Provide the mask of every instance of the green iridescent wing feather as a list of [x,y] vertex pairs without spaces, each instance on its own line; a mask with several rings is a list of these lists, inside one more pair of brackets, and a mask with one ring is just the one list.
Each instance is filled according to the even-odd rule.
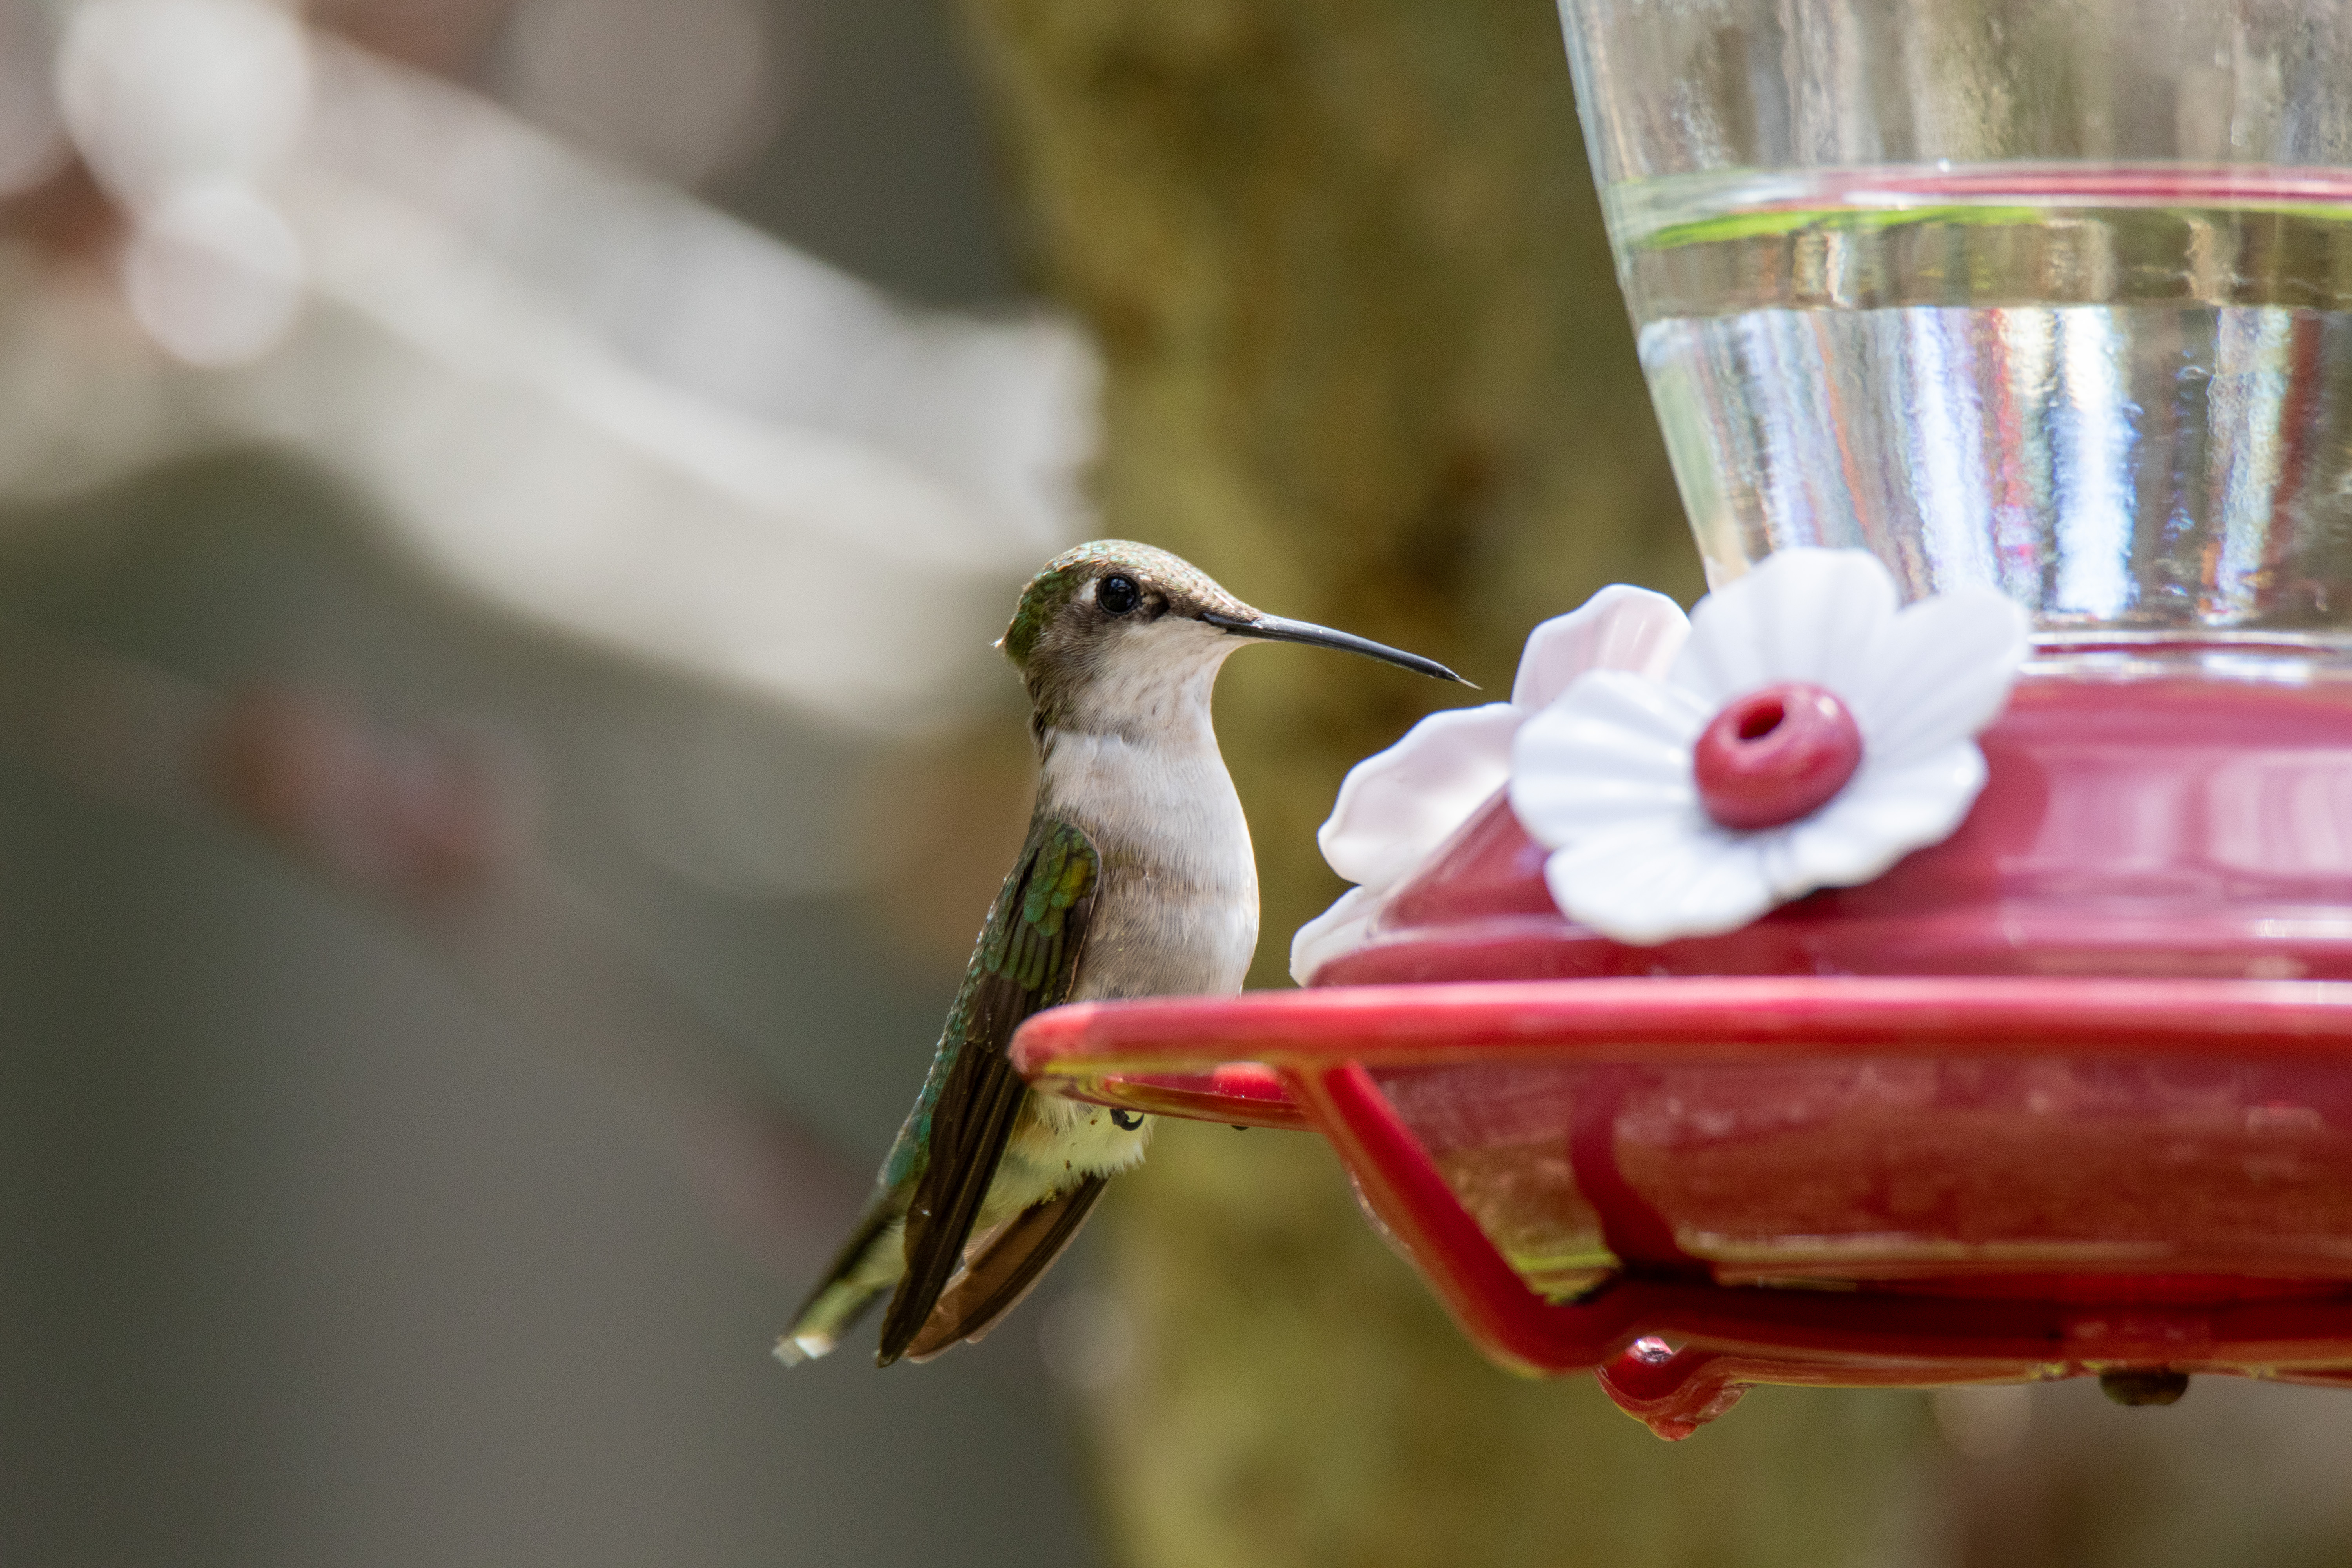
[[913,1179],[904,1244],[907,1270],[894,1295],[883,1328],[880,1360],[887,1365],[911,1346],[955,1273],[1027,1093],[1006,1054],[1014,1030],[1030,1015],[1067,999],[1079,962],[1099,872],[1099,856],[1085,832],[1043,814],[1034,819],[1023,855],[1003,888],[972,959],[918,1105],[884,1174],[890,1186]]

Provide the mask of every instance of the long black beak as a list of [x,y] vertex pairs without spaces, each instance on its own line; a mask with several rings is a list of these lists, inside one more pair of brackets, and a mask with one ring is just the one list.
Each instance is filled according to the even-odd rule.
[[1426,676],[1476,688],[1451,669],[1433,660],[1349,634],[1296,620],[1266,615],[1249,620],[1213,613],[1203,613],[1199,618],[1234,636],[1323,647],[1353,653],[1393,664]]

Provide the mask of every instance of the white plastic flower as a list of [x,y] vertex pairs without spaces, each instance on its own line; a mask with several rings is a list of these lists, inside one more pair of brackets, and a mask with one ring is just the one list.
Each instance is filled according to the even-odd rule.
[[1661,595],[1625,585],[1612,585],[1575,612],[1541,624],[1528,636],[1509,701],[1441,712],[1423,719],[1395,745],[1360,763],[1347,776],[1317,840],[1331,868],[1358,886],[1298,931],[1293,942],[1291,973],[1302,984],[1328,961],[1360,946],[1384,899],[1507,782],[1513,737],[1530,716],[1589,671],[1603,668],[1654,676],[1664,670],[1681,647],[1690,625],[1678,606]]
[[1516,732],[1510,771],[1510,802],[1528,834],[1551,851],[1545,879],[1567,915],[1614,940],[1640,945],[1728,931],[1810,890],[1869,882],[1910,851],[1948,838],[1969,812],[1987,776],[1975,736],[2000,712],[2027,649],[2026,620],[2015,605],[1990,588],[1963,586],[1898,610],[1895,581],[1866,551],[1783,550],[1696,606],[1686,641],[1665,671],[1598,670],[1583,676]]

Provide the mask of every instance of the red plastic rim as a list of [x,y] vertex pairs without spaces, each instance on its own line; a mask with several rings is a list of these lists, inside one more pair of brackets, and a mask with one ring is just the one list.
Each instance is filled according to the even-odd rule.
[[1072,1005],[1040,1015],[1024,1025],[1012,1047],[1016,1067],[1036,1083],[1108,1103],[1129,1104],[1125,1080],[1139,1074],[1163,1085],[1189,1084],[1200,1120],[1248,1121],[1263,1113],[1263,1079],[1244,1073],[1252,1097],[1229,1099],[1199,1075],[1240,1063],[1302,1072],[1346,1065],[1414,1065],[1512,1056],[1563,1056],[1653,1065],[1854,1055],[2081,1056],[2267,1058],[2352,1053],[2352,982],[2109,978],[1790,975],[1444,983],[1322,988]]

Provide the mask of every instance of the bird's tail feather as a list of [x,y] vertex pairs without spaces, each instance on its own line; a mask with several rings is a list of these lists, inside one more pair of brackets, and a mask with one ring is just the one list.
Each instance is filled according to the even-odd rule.
[[1027,1294],[1074,1238],[1108,1183],[1102,1176],[1090,1176],[1075,1188],[1032,1207],[971,1246],[964,1268],[941,1296],[905,1354],[917,1363],[932,1359],[958,1343],[979,1341]]
[[773,1350],[777,1359],[788,1367],[818,1358],[834,1350],[843,1336],[884,1291],[892,1289],[906,1271],[903,1249],[904,1205],[887,1192],[878,1194]]

